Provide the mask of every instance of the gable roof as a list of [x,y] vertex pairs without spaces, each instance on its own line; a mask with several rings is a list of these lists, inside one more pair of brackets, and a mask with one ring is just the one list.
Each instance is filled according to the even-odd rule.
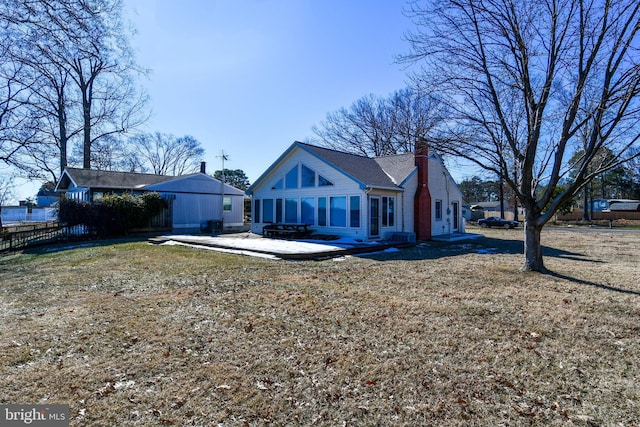
[[[402,179],[397,180],[395,177],[383,169],[382,164],[384,163],[377,161],[382,158],[372,158],[313,145],[296,141],[261,175],[247,191],[247,194],[252,194],[254,188],[265,178],[295,149],[301,149],[316,157],[344,174],[359,184],[361,188],[367,188],[390,189],[398,191],[403,191],[401,185]],[[405,177],[409,175],[415,168],[415,164],[411,162],[411,168],[406,172]],[[413,160],[413,154],[408,154],[404,157],[409,157]],[[409,165],[405,160],[401,165],[406,166]],[[399,176],[403,174],[399,172],[395,175]]]
[[221,181],[204,173],[194,173],[196,174],[185,175],[174,177],[172,179],[155,184],[149,185],[144,187],[145,189],[162,192],[176,193],[209,194],[214,194],[221,195],[223,191],[225,196],[233,195],[240,196],[244,196],[245,192],[226,183],[223,186]]
[[366,187],[385,188],[400,189],[398,186],[373,158],[316,146],[299,142],[295,142],[302,148],[310,152],[361,183]]
[[148,185],[156,184],[162,182],[174,179],[177,177],[151,174],[134,173],[97,170],[74,168],[65,168],[57,186],[55,190],[68,189],[72,183],[74,187],[97,188],[126,189],[141,189]]
[[[181,192],[211,194],[221,194],[220,181],[208,175],[201,173],[177,176],[161,175],[138,173],[95,170],[75,168],[65,168],[55,191],[66,190],[72,186],[80,188],[106,189],[115,190],[150,190],[170,192]],[[224,183],[224,195],[236,195],[243,196],[244,192],[230,185]]]

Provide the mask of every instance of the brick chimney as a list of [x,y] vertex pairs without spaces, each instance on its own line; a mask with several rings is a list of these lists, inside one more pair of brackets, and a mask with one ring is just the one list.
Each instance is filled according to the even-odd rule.
[[417,189],[414,198],[414,229],[417,240],[430,240],[432,233],[431,224],[432,226],[432,202],[429,189],[428,150],[428,146],[425,139],[421,139],[415,143],[415,148],[414,155],[417,168]]

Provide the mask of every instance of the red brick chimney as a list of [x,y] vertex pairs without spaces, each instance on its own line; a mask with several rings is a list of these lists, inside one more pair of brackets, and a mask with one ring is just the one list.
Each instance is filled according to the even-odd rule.
[[428,146],[425,139],[421,139],[415,143],[415,150],[414,155],[417,168],[417,181],[418,179],[417,189],[414,198],[414,229],[417,240],[430,240],[432,233],[431,225],[432,223],[432,203],[429,189],[428,152]]

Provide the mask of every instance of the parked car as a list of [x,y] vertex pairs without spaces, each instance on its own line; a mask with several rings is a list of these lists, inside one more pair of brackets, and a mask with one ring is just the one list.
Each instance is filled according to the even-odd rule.
[[499,227],[503,228],[508,229],[514,228],[518,226],[518,222],[516,221],[503,219],[499,217],[495,216],[478,220],[478,225],[483,228],[494,227]]

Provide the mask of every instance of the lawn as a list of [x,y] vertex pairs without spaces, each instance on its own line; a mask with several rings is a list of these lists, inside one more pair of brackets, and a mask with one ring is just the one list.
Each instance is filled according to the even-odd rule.
[[429,243],[396,252],[335,260],[295,262],[267,260],[178,246],[159,246],[140,241],[110,241],[74,248],[46,248],[0,257],[0,403],[65,403],[71,405],[71,426],[158,425],[327,425],[605,425],[640,426],[640,233],[543,231],[546,266],[554,273],[545,275],[517,271],[522,263],[522,230],[482,230],[486,238],[471,242]]

